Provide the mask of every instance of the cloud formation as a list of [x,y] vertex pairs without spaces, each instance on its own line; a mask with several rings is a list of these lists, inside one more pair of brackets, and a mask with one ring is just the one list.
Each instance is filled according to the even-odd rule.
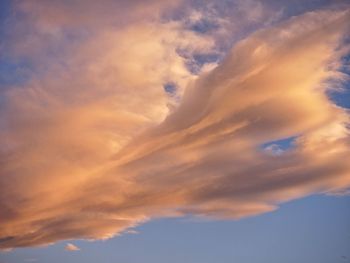
[[[339,193],[350,187],[350,165],[347,159],[350,154],[349,115],[347,110],[334,104],[326,93],[339,86],[345,77],[341,72],[342,58],[349,48],[343,43],[348,34],[349,9],[331,9],[310,12],[257,31],[236,43],[219,64],[204,63],[205,70],[194,72],[188,66],[189,59],[193,61],[198,54],[206,55],[217,52],[222,35],[206,34],[188,28],[188,23],[160,16],[176,6],[153,0],[149,10],[143,10],[138,2],[107,1],[106,10],[113,10],[115,3],[132,15],[121,15],[116,21],[113,14],[96,8],[95,1],[79,2],[70,9],[59,0],[48,4],[26,1],[16,7],[27,15],[14,26],[19,32],[25,27],[29,33],[11,35],[9,42],[19,38],[23,40],[11,49],[11,56],[29,59],[32,69],[29,78],[0,91],[0,249],[51,244],[59,240],[80,239],[107,239],[152,218],[188,215],[230,219],[246,217],[274,210],[280,203],[315,193]],[[275,154],[260,146],[269,142],[291,137],[296,138],[291,148]],[[264,12],[255,10],[248,21],[264,18]],[[162,88],[167,83],[175,83],[175,91],[171,95]],[[101,20],[95,21],[100,12],[107,15]],[[66,248],[77,248],[69,242]]]
[[67,243],[66,247],[65,245],[65,250],[68,251],[78,251],[81,249],[79,248],[75,245],[71,243]]

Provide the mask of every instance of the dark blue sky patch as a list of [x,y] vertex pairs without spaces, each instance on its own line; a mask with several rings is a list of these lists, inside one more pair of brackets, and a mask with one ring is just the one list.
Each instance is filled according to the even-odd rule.
[[175,96],[176,95],[177,87],[175,83],[173,82],[168,82],[164,84],[163,87],[166,93],[171,96]]
[[193,58],[198,64],[203,65],[203,64],[217,62],[220,58],[220,54],[216,53],[198,53],[193,55]]
[[[344,108],[350,109],[350,54],[347,54],[349,55],[343,57],[342,60],[342,65],[343,65],[340,71],[348,76],[348,78],[342,85],[342,90],[337,91],[331,90],[328,94],[328,95],[333,102],[337,105]],[[350,37],[346,42],[348,43],[346,44],[350,44]]]
[[222,54],[218,52],[204,53],[188,54],[183,50],[177,50],[177,52],[181,57],[185,58],[185,64],[188,70],[193,74],[199,74],[203,66],[204,65],[210,63],[215,63],[219,62],[222,58]]
[[329,93],[329,96],[334,103],[340,107],[350,109],[350,82],[349,80],[343,90]]
[[271,152],[272,153],[277,155],[282,153],[294,147],[294,143],[295,139],[299,136],[294,136],[279,140],[271,141],[265,143],[260,146],[260,149]]
[[28,80],[32,69],[29,62],[24,60],[19,60],[15,61],[8,58],[5,58],[0,56],[0,89],[5,89],[9,87],[14,85],[18,85],[22,84]]
[[210,21],[206,19],[203,19],[194,23],[189,26],[189,29],[198,33],[204,34],[210,32],[219,28],[219,25],[216,23]]
[[4,35],[4,31],[8,22],[9,17],[11,17],[11,12],[13,11],[12,6],[13,3],[9,0],[1,0],[0,3],[0,42],[1,40],[1,39]]

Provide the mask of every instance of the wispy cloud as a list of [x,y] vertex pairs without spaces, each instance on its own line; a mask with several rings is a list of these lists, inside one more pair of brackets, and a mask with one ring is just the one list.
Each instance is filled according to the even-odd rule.
[[64,249],[67,251],[78,251],[81,249],[75,245],[71,243],[67,243]]
[[139,234],[139,232],[138,231],[134,229],[129,229],[131,230],[126,230],[125,233],[128,234]]
[[[258,30],[237,42],[218,65],[212,66],[198,75],[188,68],[188,60],[192,61],[197,54],[208,54],[223,51],[219,43],[224,34],[197,32],[188,26],[188,20],[169,19],[166,15],[174,3],[153,1],[149,10],[142,10],[139,2],[112,1],[105,7],[112,10],[116,2],[133,15],[110,15],[98,20],[100,10],[95,11],[94,1],[87,1],[71,9],[59,0],[37,5],[35,1],[24,1],[17,8],[26,15],[15,23],[15,33],[7,41],[15,43],[8,51],[11,56],[25,58],[30,61],[31,74],[24,84],[0,90],[0,248],[8,248],[43,245],[61,240],[109,238],[152,218],[189,215],[213,218],[240,218],[274,210],[283,202],[315,193],[338,193],[350,186],[350,165],[347,159],[350,154],[349,113],[331,101],[326,93],[345,78],[340,71],[347,47],[343,40],[348,34],[349,9],[328,9],[310,12]],[[292,148],[281,151],[271,147],[272,154],[260,145],[291,137],[295,138]],[[263,6],[250,15],[248,24],[264,18],[267,11]],[[171,95],[163,88],[168,82],[176,86]],[[69,242],[66,250],[80,249]]]

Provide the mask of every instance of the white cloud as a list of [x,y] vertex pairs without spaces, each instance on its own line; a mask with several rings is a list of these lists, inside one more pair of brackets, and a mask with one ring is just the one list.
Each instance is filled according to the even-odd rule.
[[126,230],[125,233],[128,234],[139,234],[139,232],[138,231],[134,229],[129,229],[131,230]]

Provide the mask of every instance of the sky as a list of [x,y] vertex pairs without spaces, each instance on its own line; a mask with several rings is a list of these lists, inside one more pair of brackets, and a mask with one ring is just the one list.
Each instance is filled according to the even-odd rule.
[[350,262],[350,135],[349,131],[350,87],[350,5],[349,1],[205,0],[176,1],[72,0],[1,0],[0,9],[0,263],[37,262],[190,262],[237,262],[241,263],[276,262],[302,262],[309,263]]

